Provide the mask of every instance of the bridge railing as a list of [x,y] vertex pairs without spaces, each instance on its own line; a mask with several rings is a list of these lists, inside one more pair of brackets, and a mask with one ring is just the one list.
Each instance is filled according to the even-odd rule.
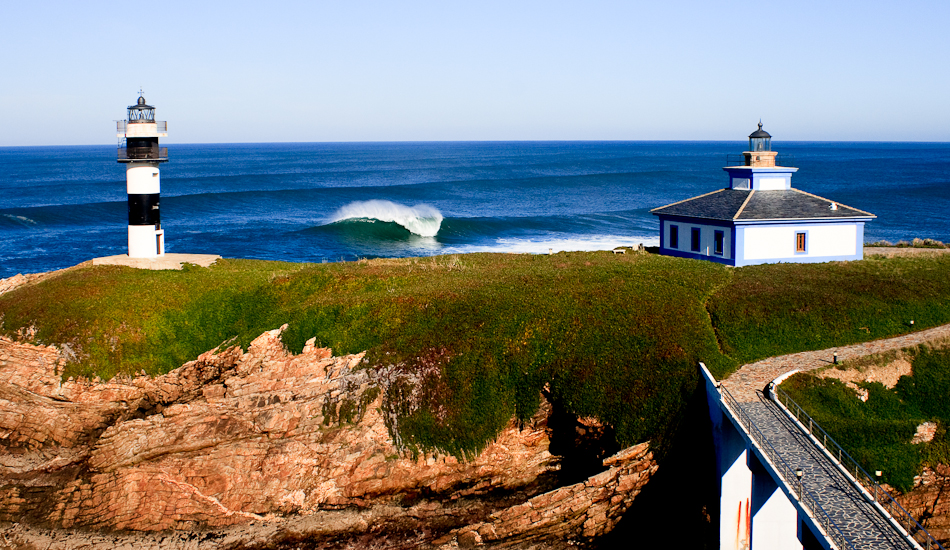
[[783,405],[814,438],[822,444],[832,459],[837,461],[837,466],[862,485],[877,503],[888,512],[893,519],[925,550],[945,550],[943,546],[908,512],[885,490],[809,415],[781,388],[773,386],[773,395]]
[[723,385],[718,387],[725,402],[746,431],[755,441],[777,469],[780,475],[791,488],[797,488],[798,499],[839,549],[843,550],[855,548],[821,506],[814,494],[805,487],[803,482],[780,456],[751,418]]

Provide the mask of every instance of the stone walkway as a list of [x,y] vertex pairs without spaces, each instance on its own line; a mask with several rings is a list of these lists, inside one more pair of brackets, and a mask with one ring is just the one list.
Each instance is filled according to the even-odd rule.
[[768,442],[790,469],[803,468],[802,487],[811,493],[854,549],[914,549],[914,545],[905,539],[863,495],[853,486],[849,480],[774,403],[760,395],[758,401],[740,404],[743,409],[766,437]]
[[942,338],[950,338],[950,324],[901,336],[817,351],[803,352],[770,358],[742,366],[722,382],[738,402],[758,402],[756,391],[762,391],[767,384],[779,376],[793,370],[807,371],[830,365],[833,361],[833,353],[838,352],[839,362],[845,361],[868,355],[914,346],[930,341]]
[[842,347],[775,357],[742,366],[722,383],[767,441],[758,441],[759,436],[753,436],[759,447],[770,445],[790,469],[803,468],[803,487],[814,495],[819,504],[855,549],[874,548],[916,548],[913,544],[905,539],[865,497],[840,470],[775,403],[765,397],[763,391],[770,381],[792,370],[813,370],[833,363],[833,355],[836,351],[840,362],[872,354],[919,345],[923,343],[950,337],[950,324],[901,336]]

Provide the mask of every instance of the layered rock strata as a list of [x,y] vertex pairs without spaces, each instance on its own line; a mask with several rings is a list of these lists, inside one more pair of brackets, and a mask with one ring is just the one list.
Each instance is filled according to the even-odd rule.
[[491,514],[487,520],[467,526],[453,533],[456,542],[464,549],[496,543],[501,546],[520,545],[550,538],[567,540],[588,541],[611,531],[650,477],[658,469],[646,442],[626,449],[604,460],[607,470],[584,481],[533,497],[526,502]]
[[926,528],[928,532],[946,547],[950,541],[950,466],[939,464],[934,467],[925,467],[922,473],[915,478],[914,488],[904,495],[896,496],[896,500],[914,517]]
[[[60,380],[65,355],[59,348],[0,341],[0,521],[26,523],[3,532],[25,537],[26,528],[156,531],[195,530],[229,533],[253,524],[270,534],[267,544],[304,537],[364,533],[386,525],[418,532],[429,542],[448,535],[451,546],[471,539],[466,533],[478,533],[482,543],[533,540],[545,536],[588,538],[610,529],[656,468],[645,443],[606,460],[606,470],[585,482],[548,492],[560,463],[549,453],[548,404],[526,426],[510,425],[476,458],[463,462],[443,454],[415,459],[401,455],[387,428],[382,399],[392,372],[366,367],[362,354],[337,357],[309,341],[299,356],[286,352],[277,329],[260,335],[244,353],[239,347],[211,351],[164,376],[117,379],[110,381]],[[254,547],[253,538],[240,542],[223,533],[211,547]],[[467,531],[447,532],[471,524]]]

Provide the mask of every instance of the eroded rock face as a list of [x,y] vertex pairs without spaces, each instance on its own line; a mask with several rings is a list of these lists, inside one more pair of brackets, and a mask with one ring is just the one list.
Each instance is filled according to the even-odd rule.
[[13,290],[28,283],[29,281],[29,276],[25,276],[22,274],[18,274],[11,277],[3,279],[0,279],[0,294]]
[[897,496],[896,500],[914,517],[939,541],[946,546],[950,538],[950,466],[940,464],[935,467],[925,467],[921,475],[915,478],[915,487],[905,495]]
[[507,544],[530,543],[550,538],[584,541],[591,540],[612,530],[657,467],[647,443],[628,448],[604,460],[607,470],[582,482],[560,488],[532,498],[526,502],[494,513],[485,521],[467,526],[454,532],[455,540],[461,547],[472,547],[502,543]]
[[[551,408],[546,403],[527,426],[510,425],[476,459],[463,463],[448,455],[413,459],[401,456],[387,429],[381,406],[385,388],[385,371],[362,367],[362,354],[338,357],[310,342],[299,356],[288,353],[282,346],[279,328],[259,336],[244,354],[240,348],[210,351],[165,376],[116,379],[108,382],[60,381],[64,353],[54,347],[33,346],[0,339],[0,521],[24,521],[35,526],[116,530],[223,529],[252,523],[275,526],[274,536],[296,518],[357,511],[349,528],[357,532],[383,521],[422,521],[436,517],[444,534],[453,527],[477,525],[467,532],[493,532],[484,542],[537,538],[542,531],[533,520],[526,531],[517,518],[525,506],[544,511],[545,523],[569,525],[569,530],[551,529],[559,535],[589,537],[610,528],[656,468],[645,443],[616,455],[606,471],[587,481],[544,494],[560,464],[550,452],[547,419]],[[532,497],[544,500],[511,508],[507,507]],[[319,522],[310,524],[310,533],[322,533]],[[478,505],[452,505],[486,498]]]

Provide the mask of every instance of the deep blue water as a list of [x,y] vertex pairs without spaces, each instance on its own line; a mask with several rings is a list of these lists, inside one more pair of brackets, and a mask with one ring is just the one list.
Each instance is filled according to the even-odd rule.
[[[171,161],[161,166],[161,213],[167,252],[219,254],[223,256],[306,262],[350,260],[362,257],[427,255],[489,250],[538,252],[611,248],[617,245],[657,244],[658,223],[649,209],[726,186],[725,155],[741,153],[748,143],[738,142],[475,142],[168,145]],[[94,257],[126,253],[127,224],[125,174],[112,146],[0,147],[0,278],[67,267]],[[950,242],[950,143],[883,143],[775,142],[772,148],[792,157],[800,169],[792,181],[795,187],[878,215],[865,230],[866,241],[929,237]]]

